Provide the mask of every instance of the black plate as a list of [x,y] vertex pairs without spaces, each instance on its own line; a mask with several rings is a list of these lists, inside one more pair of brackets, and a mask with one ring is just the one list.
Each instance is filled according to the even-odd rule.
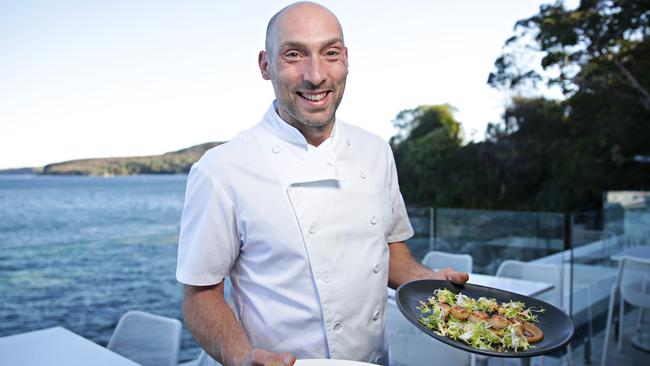
[[[496,357],[531,357],[551,353],[565,346],[571,339],[574,333],[574,326],[570,317],[559,309],[552,305],[534,298],[493,288],[472,284],[456,285],[448,281],[438,280],[419,280],[404,284],[397,289],[395,297],[399,309],[408,320],[424,332],[438,340],[452,346],[469,352]],[[455,340],[435,333],[418,322],[420,311],[416,308],[421,300],[424,300],[433,295],[433,291],[439,288],[445,288],[455,293],[461,292],[469,297],[476,298],[482,297],[493,298],[500,302],[519,301],[524,302],[527,307],[542,307],[547,311],[538,314],[539,323],[537,324],[544,333],[544,337],[542,341],[532,344],[536,347],[525,351],[498,352],[482,350],[472,347],[461,340]]]

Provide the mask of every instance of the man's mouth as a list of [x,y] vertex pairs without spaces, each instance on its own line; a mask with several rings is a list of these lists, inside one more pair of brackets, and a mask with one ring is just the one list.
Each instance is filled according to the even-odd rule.
[[312,102],[318,102],[324,99],[329,93],[329,91],[325,92],[319,93],[313,93],[297,92],[297,94],[303,98]]

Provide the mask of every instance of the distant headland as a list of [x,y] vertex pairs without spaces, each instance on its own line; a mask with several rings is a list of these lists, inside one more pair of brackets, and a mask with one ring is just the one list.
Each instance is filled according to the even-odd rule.
[[146,174],[181,174],[189,172],[192,165],[209,149],[221,144],[223,142],[209,142],[183,149],[158,155],[149,156],[84,159],[49,164],[43,167],[32,167],[0,170],[0,174],[33,174],[56,175],[80,175],[103,176],[131,175]]

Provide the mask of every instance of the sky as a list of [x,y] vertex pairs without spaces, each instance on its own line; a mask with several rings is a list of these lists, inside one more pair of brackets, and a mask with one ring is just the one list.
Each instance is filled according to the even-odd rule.
[[[261,78],[257,64],[257,53],[263,48],[266,23],[274,13],[293,1],[105,0],[0,0],[0,168],[34,167],[74,159],[101,157],[155,155],[211,141],[225,141],[258,122],[274,98],[271,83]],[[350,65],[345,95],[337,113],[338,118],[366,129],[387,140],[396,132],[391,122],[400,111],[426,104],[450,104],[457,109],[455,116],[462,124],[466,141],[482,139],[488,122],[499,122],[506,100],[503,92],[490,88],[486,82],[506,39],[513,35],[515,21],[535,15],[545,0],[496,0],[346,1],[320,1],[337,15],[343,27]],[[566,2],[569,7],[578,0]]]

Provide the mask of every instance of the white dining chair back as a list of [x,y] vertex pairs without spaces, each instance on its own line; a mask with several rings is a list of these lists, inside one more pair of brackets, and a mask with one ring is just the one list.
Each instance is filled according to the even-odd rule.
[[616,283],[611,288],[606,327],[605,334],[605,341],[602,354],[601,365],[605,365],[607,358],[607,352],[616,296],[620,294],[619,305],[618,351],[622,349],[625,302],[639,309],[639,311],[650,310],[650,260],[632,257],[623,257],[620,261],[618,275]]
[[620,288],[622,300],[636,307],[645,308],[650,308],[650,279],[650,261],[645,259],[629,257],[624,257],[621,263],[619,287]]
[[[497,270],[496,276],[528,280],[533,281],[549,283],[553,285],[552,289],[534,297],[553,305],[563,311],[567,312],[563,302],[563,283],[561,270],[559,266],[552,264],[547,264],[526,262],[515,260],[506,260],[500,264]],[[571,344],[569,343],[567,347],[567,359],[569,366],[573,365]],[[544,365],[544,356],[540,356],[540,365]]]
[[433,269],[441,269],[450,267],[457,271],[472,272],[473,266],[473,259],[471,255],[467,254],[457,254],[439,251],[429,251],[422,260],[422,264]]
[[557,307],[565,312],[566,310],[564,306],[562,297],[563,283],[560,269],[557,265],[526,262],[515,260],[506,260],[500,264],[497,270],[496,276],[528,280],[548,283],[553,285],[552,289],[534,297]]
[[176,366],[178,362],[182,326],[180,320],[140,311],[129,311],[120,318],[109,342],[107,348],[123,356],[144,366]]

